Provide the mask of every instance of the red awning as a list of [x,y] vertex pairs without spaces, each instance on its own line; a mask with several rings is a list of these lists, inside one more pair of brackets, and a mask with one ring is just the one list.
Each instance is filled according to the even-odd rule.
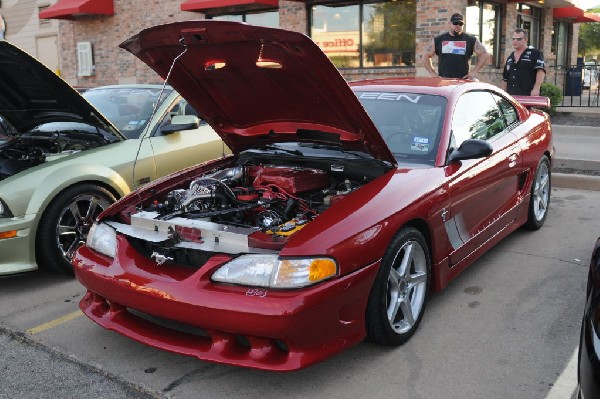
[[238,6],[257,6],[278,7],[279,3],[279,0],[187,0],[182,3],[180,7],[182,11],[201,11],[209,9],[218,8]]
[[576,7],[567,7],[563,8],[553,8],[553,18],[568,18],[572,20],[572,22],[578,23],[589,22],[600,22],[600,14],[590,13],[584,12],[584,10]]
[[39,13],[39,19],[72,19],[75,17],[82,15],[115,15],[113,0],[59,0],[58,2]]

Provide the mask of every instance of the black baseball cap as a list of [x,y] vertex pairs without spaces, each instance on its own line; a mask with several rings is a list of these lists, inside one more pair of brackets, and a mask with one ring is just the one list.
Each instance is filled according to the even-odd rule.
[[462,14],[458,13],[454,13],[451,17],[450,22],[451,20],[451,23],[459,22],[463,22],[464,24],[464,17]]

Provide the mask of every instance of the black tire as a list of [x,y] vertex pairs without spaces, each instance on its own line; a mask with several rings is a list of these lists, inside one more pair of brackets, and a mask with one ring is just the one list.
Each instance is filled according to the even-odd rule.
[[528,217],[524,227],[530,230],[537,230],[541,228],[547,217],[550,202],[551,186],[551,176],[550,163],[548,158],[545,154],[540,160],[537,167],[531,189],[530,201],[528,209]]
[[[408,226],[403,228],[396,234],[384,256],[368,300],[366,319],[367,338],[376,344],[390,346],[397,346],[403,344],[414,334],[423,316],[429,288],[431,265],[430,256],[427,244],[421,232],[414,228]],[[405,261],[408,267],[404,267],[404,272],[398,273]]]
[[104,188],[91,184],[80,184],[66,189],[55,197],[48,206],[41,218],[36,239],[36,261],[40,266],[62,274],[72,274],[73,270],[70,262],[76,249],[84,243],[90,228],[98,215],[111,204],[115,202],[116,198],[111,192]]

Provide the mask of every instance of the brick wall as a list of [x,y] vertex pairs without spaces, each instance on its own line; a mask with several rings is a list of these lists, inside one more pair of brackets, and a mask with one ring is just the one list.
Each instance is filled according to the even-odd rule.
[[[119,0],[114,2],[115,10],[115,16],[98,16],[80,17],[73,21],[61,20],[59,45],[61,56],[61,74],[65,80],[74,85],[92,87],[109,84],[126,83],[162,83],[162,79],[152,70],[128,52],[119,48],[118,44],[144,29],[155,25],[178,21],[203,18],[202,13],[185,12],[180,10],[181,0],[147,0],[143,2],[136,0]],[[77,59],[76,42],[87,41],[92,43],[96,68],[94,76],[89,77],[77,77]]]
[[[161,79],[151,70],[127,52],[118,48],[118,44],[147,27],[170,22],[204,18],[203,13],[185,12],[180,10],[181,0],[114,0],[115,16],[98,16],[80,17],[73,21],[60,20],[60,32],[59,49],[61,56],[61,75],[71,84],[81,86],[95,86],[122,83],[161,83]],[[465,14],[469,0],[424,0],[416,2],[417,16],[416,27],[416,66],[411,68],[349,69],[341,70],[342,75],[348,80],[410,76],[427,76],[426,70],[422,66],[424,52],[434,36],[448,30],[449,17],[452,13],[459,12]],[[507,34],[511,34],[516,25],[517,17],[515,3],[509,3],[503,7],[506,13],[502,17],[503,24],[500,28],[502,33],[499,51],[501,64],[496,68],[489,66],[483,69],[479,75],[480,80],[499,85],[504,61],[512,49],[512,45],[506,41]],[[281,28],[308,34],[308,15],[306,3],[292,0],[280,0],[279,16]],[[96,69],[94,76],[88,77],[77,77],[77,61],[76,44],[80,41],[90,41],[93,45]],[[542,15],[542,34],[540,46],[547,60],[552,63],[555,56],[551,53],[552,9],[544,9]],[[572,50],[574,64],[577,51],[578,27],[575,23]],[[433,57],[434,65],[437,61],[437,57]]]

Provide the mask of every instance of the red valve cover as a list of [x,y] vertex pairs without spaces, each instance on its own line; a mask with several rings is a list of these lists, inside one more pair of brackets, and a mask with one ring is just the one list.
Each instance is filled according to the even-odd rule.
[[253,166],[248,169],[249,176],[254,179],[253,184],[254,187],[270,185],[274,185],[283,190],[289,194],[295,194],[325,188],[329,185],[329,180],[326,172],[317,169],[301,168],[279,167],[267,167]]

